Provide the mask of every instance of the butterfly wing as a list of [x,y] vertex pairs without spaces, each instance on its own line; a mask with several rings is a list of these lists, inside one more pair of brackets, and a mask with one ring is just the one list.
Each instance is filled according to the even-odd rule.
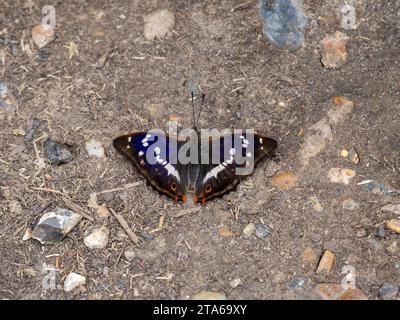
[[[239,134],[236,133],[224,136],[210,143],[209,154],[210,164],[200,164],[198,177],[195,188],[194,201],[204,203],[212,198],[219,197],[236,188],[242,178],[252,173],[255,166],[258,162],[264,158],[272,156],[277,146],[277,142],[273,139],[257,133],[253,135]],[[213,150],[219,151],[220,159],[212,159]],[[219,160],[216,164],[214,160]]]
[[176,202],[181,201],[186,202],[186,195],[188,186],[187,179],[188,170],[187,166],[179,164],[174,155],[177,155],[177,151],[180,143],[177,139],[161,132],[156,133],[149,131],[147,132],[140,132],[123,135],[113,140],[113,144],[114,148],[131,160],[136,168],[146,179],[149,184],[155,189],[161,193],[173,198]]

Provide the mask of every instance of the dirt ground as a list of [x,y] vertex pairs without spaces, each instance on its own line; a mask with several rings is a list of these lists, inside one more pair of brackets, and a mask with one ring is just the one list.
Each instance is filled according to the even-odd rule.
[[[385,281],[400,286],[400,237],[385,227],[387,221],[396,217],[393,213],[382,211],[382,205],[399,202],[399,196],[372,193],[356,183],[366,180],[377,181],[394,190],[400,190],[400,98],[399,91],[400,3],[395,0],[357,1],[358,29],[345,31],[349,37],[347,62],[335,71],[321,65],[320,40],[340,29],[337,11],[343,1],[305,1],[305,9],[309,19],[303,47],[292,53],[278,48],[263,37],[257,0],[233,10],[241,1],[156,1],[91,1],[87,0],[49,1],[5,0],[0,5],[0,50],[5,58],[0,64],[0,77],[8,86],[18,105],[15,111],[0,110],[0,297],[15,299],[187,299],[202,290],[224,292],[228,299],[317,299],[313,288],[319,283],[339,283],[343,280],[342,267],[348,265],[355,266],[357,287],[371,299],[379,299],[379,289]],[[171,115],[178,118],[183,128],[191,126],[189,83],[199,82],[207,102],[199,124],[204,128],[253,128],[264,132],[279,142],[277,159],[265,162],[233,192],[196,209],[176,204],[152,190],[128,162],[112,148],[112,139],[125,132],[165,126]],[[63,240],[54,245],[44,246],[35,240],[22,241],[26,229],[34,227],[43,213],[65,205],[59,194],[36,189],[45,188],[62,192],[95,217],[87,205],[90,194],[97,193],[98,202],[121,214],[143,243],[137,248],[112,215],[105,221],[84,219]],[[326,102],[339,94],[355,102],[348,120],[332,128],[333,140],[304,168],[299,157],[306,129],[326,115]],[[143,34],[143,16],[160,8],[167,8],[175,14],[174,32],[167,38],[147,42]],[[39,52],[30,41],[30,29],[41,22],[41,7],[46,4],[55,5],[57,18],[56,39]],[[74,157],[71,162],[58,166],[48,164],[41,170],[37,165],[46,137],[69,145]],[[92,250],[85,246],[83,239],[87,229],[105,223],[111,230],[106,249]],[[277,170],[297,174],[298,182],[295,188],[284,190],[271,184],[271,177]],[[348,185],[331,183],[327,177],[328,170],[335,167],[350,168],[357,173]],[[62,290],[63,280],[70,271],[85,275],[87,284],[72,292]],[[317,262],[326,249],[335,253],[333,268],[329,275],[316,274]],[[244,236],[242,231],[250,222],[266,224],[273,232],[268,237]],[[57,287],[50,291],[42,288],[43,264],[55,265]],[[106,149],[106,159],[88,157],[84,144],[92,138],[100,141]],[[42,123],[31,142],[25,141],[21,131],[27,131],[35,117]],[[341,156],[341,150],[355,147],[360,159],[357,165]],[[341,202],[350,196],[358,205],[354,210],[345,210]],[[69,60],[68,44],[73,40],[79,52]],[[125,259],[124,252],[132,248],[137,255],[130,263]],[[20,48],[21,39],[32,48],[31,56]],[[222,236],[218,229],[222,226],[234,234]],[[238,277],[242,283],[234,289],[229,282]],[[315,258],[304,259],[304,251],[315,252]],[[293,285],[299,277],[306,279],[305,284]],[[157,230],[161,215],[164,219],[164,228]],[[319,202],[321,210],[315,210],[315,198]],[[123,186],[137,182],[131,189]],[[156,114],[148,111],[155,105]]]

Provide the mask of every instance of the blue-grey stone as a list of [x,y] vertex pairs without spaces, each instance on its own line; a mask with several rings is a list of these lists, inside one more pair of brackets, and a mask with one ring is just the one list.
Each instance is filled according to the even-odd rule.
[[389,189],[389,188],[382,183],[374,182],[375,181],[371,181],[367,183],[362,185],[362,186],[364,190],[372,192],[372,193],[381,195],[388,196],[395,192],[394,191]]
[[0,80],[0,108],[8,108],[8,105],[3,99],[6,97],[7,93],[8,90],[7,85],[4,81]]
[[386,234],[385,233],[385,228],[382,224],[382,226],[379,226],[377,232],[377,234],[380,238],[384,238]]
[[257,237],[260,238],[264,238],[270,235],[272,232],[270,228],[261,223],[257,223],[259,224],[255,224],[256,234]]
[[395,267],[398,272],[400,273],[400,261],[396,261],[394,264]]
[[297,277],[299,278],[295,278],[288,283],[288,288],[291,289],[299,288],[307,286],[309,283],[309,279],[305,277]]
[[55,141],[48,139],[44,144],[44,154],[49,161],[51,165],[59,165],[61,164],[70,162],[73,158],[73,157],[70,151],[63,145]]
[[35,119],[34,118],[24,137],[25,141],[32,141],[37,130],[40,127],[41,123],[39,120]]
[[384,300],[391,300],[395,299],[398,293],[399,289],[397,286],[391,283],[387,282],[385,282],[379,289],[379,293],[380,297]]
[[267,38],[278,46],[278,47],[290,50],[296,50],[300,48],[304,40],[304,33],[307,23],[307,16],[303,13],[301,8],[304,0],[261,0],[261,16],[263,24],[263,31]]
[[82,217],[78,214],[70,210],[61,208],[56,208],[54,211],[48,212],[43,215],[34,229],[32,233],[32,237],[37,240],[44,244],[53,244],[59,241],[78,224]]

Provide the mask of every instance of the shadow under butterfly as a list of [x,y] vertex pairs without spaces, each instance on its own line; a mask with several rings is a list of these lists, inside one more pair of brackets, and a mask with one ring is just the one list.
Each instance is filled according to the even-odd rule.
[[[240,132],[235,132],[220,136],[203,138],[197,129],[197,125],[204,102],[204,93],[201,97],[201,105],[196,122],[194,107],[194,95],[192,91],[193,130],[194,139],[179,140],[177,136],[169,135],[160,131],[154,134],[153,130],[145,132],[136,132],[123,135],[113,140],[113,145],[115,149],[132,161],[137,170],[143,175],[151,186],[161,193],[173,199],[176,203],[181,202],[185,203],[189,196],[193,196],[194,203],[205,203],[214,198],[220,197],[236,188],[241,179],[251,174],[257,163],[262,160],[273,156],[278,144],[275,140],[258,133],[251,134]],[[176,155],[191,153],[195,149],[188,161],[180,161],[181,157]],[[249,167],[250,169],[248,173],[243,174]],[[213,155],[217,154],[217,159]]]

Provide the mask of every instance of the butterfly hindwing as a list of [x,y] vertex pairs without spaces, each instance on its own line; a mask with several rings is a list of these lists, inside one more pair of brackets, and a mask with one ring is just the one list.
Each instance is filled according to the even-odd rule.
[[150,185],[160,192],[172,198],[176,201],[186,201],[187,185],[187,170],[185,165],[182,165],[177,161],[170,158],[170,154],[176,154],[180,144],[177,139],[161,133],[156,134],[150,132],[140,132],[128,134],[116,138],[113,142],[114,147],[132,161],[136,168],[146,179]]

